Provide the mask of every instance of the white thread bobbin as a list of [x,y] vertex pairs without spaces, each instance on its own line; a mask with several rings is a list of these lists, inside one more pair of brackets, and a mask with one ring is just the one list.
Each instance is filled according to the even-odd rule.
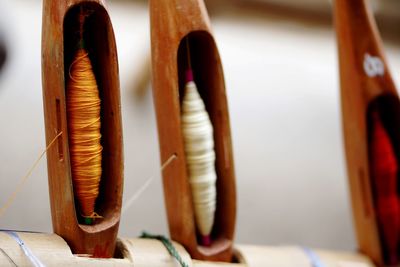
[[213,134],[213,128],[204,104],[195,84],[191,79],[186,85],[182,105],[182,128],[184,140],[186,158],[190,185],[191,185],[196,223],[199,231],[202,236],[205,245],[210,243],[210,234],[213,226],[216,207],[216,181],[217,177],[215,169],[215,156]]

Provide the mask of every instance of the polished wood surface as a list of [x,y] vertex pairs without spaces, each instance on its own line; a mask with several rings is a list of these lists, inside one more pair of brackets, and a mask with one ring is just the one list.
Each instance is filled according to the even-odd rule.
[[370,178],[368,156],[368,147],[367,112],[371,102],[383,96],[397,99],[397,92],[389,71],[384,54],[381,40],[371,10],[363,0],[335,0],[335,22],[337,35],[339,56],[341,95],[343,118],[344,137],[346,153],[348,174],[349,179],[356,232],[360,251],[371,257],[376,263],[383,264],[383,258],[374,208]]
[[[46,266],[55,266],[62,267],[66,266],[93,267],[133,267],[175,267],[179,265],[176,260],[172,257],[161,242],[157,240],[132,238],[119,238],[117,242],[116,258],[108,259],[95,259],[73,255],[68,245],[61,237],[54,234],[30,233],[24,233],[18,232],[17,234],[24,243],[26,248],[29,248],[39,261]],[[279,246],[275,247],[269,246],[239,245],[235,248],[235,257],[238,261],[234,263],[215,262],[195,260],[191,258],[188,252],[180,243],[172,242],[180,256],[188,267],[221,267],[317,267],[316,263],[313,263],[303,248],[292,246]],[[366,257],[357,253],[328,251],[320,250],[312,250],[314,257],[314,261],[320,261],[319,266],[356,267],[374,267],[375,265]],[[0,254],[0,266],[31,266],[29,259],[23,252],[17,242],[8,234],[4,232],[0,232],[0,246],[3,250]]]
[[[152,51],[153,94],[157,117],[161,159],[162,164],[173,155],[177,156],[175,160],[163,170],[164,192],[171,238],[184,246],[195,259],[219,261],[232,261],[232,248],[236,216],[236,197],[235,180],[228,109],[224,80],[221,62],[211,29],[206,9],[202,0],[151,0],[150,5]],[[181,113],[180,103],[185,80],[184,72],[187,64],[186,41],[185,37],[189,37],[192,66],[195,80],[205,104],[214,128],[214,138],[216,157],[217,187],[217,206],[212,236],[213,241],[209,248],[198,244],[191,193],[188,179],[180,117]]]
[[[113,257],[120,219],[123,183],[123,156],[118,65],[116,47],[112,26],[103,0],[45,0],[43,4],[42,47],[42,76],[44,109],[47,145],[52,141],[58,133],[62,131],[62,135],[58,138],[56,145],[51,146],[47,152],[48,174],[52,219],[54,232],[66,240],[74,253],[94,255],[96,257]],[[97,80],[101,101],[101,128],[103,152],[102,168],[103,172],[100,185],[100,192],[96,204],[96,212],[104,218],[98,219],[91,225],[82,224],[75,202],[72,182],[68,138],[66,106],[66,83],[69,73],[69,66],[76,48],[79,35],[79,13],[82,9],[90,15],[85,20],[84,35],[85,41]]]

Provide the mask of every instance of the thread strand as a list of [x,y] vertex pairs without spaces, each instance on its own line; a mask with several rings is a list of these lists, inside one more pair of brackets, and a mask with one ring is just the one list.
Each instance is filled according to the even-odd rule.
[[[141,187],[132,195],[127,202],[123,205],[121,213],[124,214],[125,211],[130,208],[130,207],[143,193],[150,185],[154,179],[156,175],[152,175],[154,176],[149,177]],[[161,167],[161,171],[162,171],[172,162],[177,158],[176,154],[173,154],[163,163]]]
[[28,171],[26,175],[21,178],[15,190],[11,193],[6,202],[0,209],[0,218],[1,218],[15,200],[16,197],[20,191],[21,191],[28,179],[36,168],[38,164],[48,150],[62,134],[62,131],[55,136],[55,137],[40,155],[29,170]]

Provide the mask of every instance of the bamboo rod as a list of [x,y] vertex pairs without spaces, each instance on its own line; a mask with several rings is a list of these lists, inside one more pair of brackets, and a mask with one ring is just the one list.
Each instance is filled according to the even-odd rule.
[[[30,233],[18,232],[17,235],[23,241],[25,248],[28,248],[44,266],[57,266],[61,267],[65,266],[100,267],[116,266],[123,267],[127,266],[142,267],[177,267],[175,259],[171,257],[161,242],[156,240],[123,238],[118,240],[117,251],[119,258],[101,259],[82,257],[72,254],[69,246],[62,238],[54,234]],[[316,267],[301,247],[275,247],[244,245],[240,245],[235,248],[235,256],[239,262],[235,263],[210,262],[191,259],[188,252],[179,243],[173,242],[179,254],[188,265],[190,267],[209,267],[213,266],[230,267]],[[316,250],[315,255],[323,266],[348,267],[375,267],[369,259],[357,253],[324,251]],[[19,244],[8,234],[4,232],[0,232],[0,266],[14,266],[12,262],[19,266],[31,266],[32,264],[24,253]]]

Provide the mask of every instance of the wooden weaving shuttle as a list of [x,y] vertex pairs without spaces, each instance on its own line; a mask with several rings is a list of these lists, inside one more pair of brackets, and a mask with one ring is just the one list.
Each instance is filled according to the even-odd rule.
[[[119,77],[116,47],[112,25],[103,0],[43,0],[42,50],[42,77],[44,110],[47,145],[51,142],[58,133],[62,132],[55,145],[51,146],[47,152],[48,173],[52,220],[54,232],[65,239],[75,254],[86,254],[95,257],[113,257],[116,243],[121,211],[123,184],[123,166],[122,123],[120,107]],[[104,218],[94,220],[95,222],[87,226],[79,213],[74,194],[71,172],[71,162],[68,138],[66,99],[66,82],[69,77],[69,68],[78,44],[77,34],[82,26],[80,20],[81,11],[88,15],[85,17],[83,37],[93,68],[97,81],[101,103],[101,117],[102,173],[99,192],[96,202],[96,212]]]
[[374,202],[374,197],[377,189],[373,187],[371,171],[371,125],[372,120],[371,115],[373,110],[377,112],[389,136],[398,162],[400,150],[400,133],[398,129],[400,125],[400,103],[394,83],[390,74],[383,50],[382,42],[371,10],[364,0],[335,0],[335,22],[339,55],[341,99],[347,167],[352,198],[352,204],[359,249],[382,267],[386,257],[383,247],[382,232],[380,237],[376,208]]
[[[153,92],[157,118],[161,158],[161,162],[166,162],[173,154],[177,158],[163,170],[163,177],[164,191],[170,234],[172,239],[182,244],[189,252],[193,258],[201,260],[224,261],[231,261],[236,212],[236,192],[229,118],[222,67],[221,62],[211,28],[205,5],[202,0],[150,0],[152,51]],[[188,65],[190,61],[194,76],[194,80],[198,86],[201,97],[204,102],[214,129],[214,146],[216,157],[215,167],[217,176],[216,189],[217,195],[215,217],[211,235],[211,242],[209,246],[201,245],[198,231],[196,229],[192,196],[189,184],[181,124],[181,107],[184,87],[187,81],[185,73],[188,69]],[[191,46],[189,56],[187,46]]]

